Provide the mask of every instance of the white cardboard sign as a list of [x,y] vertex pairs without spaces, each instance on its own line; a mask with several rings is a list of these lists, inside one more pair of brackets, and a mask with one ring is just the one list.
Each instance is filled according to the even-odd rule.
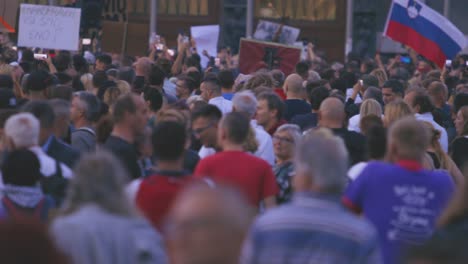
[[23,47],[35,47],[49,49],[72,50],[78,50],[79,46],[79,31],[81,15],[81,9],[77,8],[68,8],[52,6],[41,5],[21,4],[20,10],[19,27],[18,46]]
[[208,25],[204,26],[191,26],[191,36],[195,39],[198,51],[201,57],[202,68],[206,67],[209,60],[205,56],[201,55],[202,51],[205,50],[209,53],[210,56],[217,57],[217,49],[219,34],[219,25]]

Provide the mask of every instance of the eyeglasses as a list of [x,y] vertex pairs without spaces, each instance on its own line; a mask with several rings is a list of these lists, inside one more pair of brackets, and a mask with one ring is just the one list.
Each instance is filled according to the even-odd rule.
[[278,141],[282,143],[288,143],[293,144],[294,142],[294,140],[284,137],[282,137],[274,135],[273,138],[272,136],[273,141]]
[[195,129],[194,129],[192,133],[194,134],[192,135],[198,136],[202,133],[208,129],[212,127],[216,124],[216,122],[212,122],[210,123],[206,126],[201,128]]

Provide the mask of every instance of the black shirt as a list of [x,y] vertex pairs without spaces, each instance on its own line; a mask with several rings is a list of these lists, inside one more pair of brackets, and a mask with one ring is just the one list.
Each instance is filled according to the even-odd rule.
[[316,127],[318,122],[318,117],[317,113],[309,113],[307,114],[297,115],[294,117],[292,119],[290,123],[293,124],[298,125],[302,131],[308,130],[308,129]]
[[141,170],[138,164],[138,158],[137,151],[134,145],[131,144],[121,138],[111,135],[107,140],[103,146],[104,148],[108,150],[116,156],[120,160],[127,170],[131,179],[136,179],[142,176],[141,174]]
[[312,109],[311,110],[311,105],[306,102],[306,101],[298,99],[287,99],[285,102],[285,113],[284,118],[289,122],[294,116],[304,114],[310,113]]
[[341,137],[344,141],[346,147],[348,151],[351,164],[352,166],[359,162],[365,161],[366,153],[366,138],[362,134],[352,131],[350,131],[345,128],[338,129],[332,129],[333,133],[337,136]]
[[465,165],[468,165],[468,138],[464,137],[458,137],[452,142],[451,149],[451,157],[459,169],[462,170]]

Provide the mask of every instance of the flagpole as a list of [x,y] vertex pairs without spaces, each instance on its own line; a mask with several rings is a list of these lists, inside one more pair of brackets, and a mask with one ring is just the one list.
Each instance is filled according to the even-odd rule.
[[150,9],[151,7],[150,14],[150,27],[149,38],[150,40],[153,33],[156,34],[157,32],[157,15],[158,1],[156,0],[151,0],[151,4]]
[[252,38],[253,32],[253,26],[254,8],[254,4],[253,0],[247,0],[247,4],[246,21],[246,37],[248,38]]
[[354,9],[353,0],[347,0],[347,4],[346,31],[345,51],[345,58],[347,58],[347,55],[352,51],[353,47],[353,19]]
[[444,0],[444,16],[448,19],[449,19],[450,13],[450,0]]

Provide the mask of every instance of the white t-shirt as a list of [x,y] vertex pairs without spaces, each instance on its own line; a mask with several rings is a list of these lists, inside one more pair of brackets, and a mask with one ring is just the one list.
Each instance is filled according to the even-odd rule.
[[216,106],[219,108],[223,115],[228,113],[231,112],[232,112],[233,106],[232,102],[230,100],[226,100],[224,97],[220,96],[218,97],[217,97],[210,99],[208,103]]

